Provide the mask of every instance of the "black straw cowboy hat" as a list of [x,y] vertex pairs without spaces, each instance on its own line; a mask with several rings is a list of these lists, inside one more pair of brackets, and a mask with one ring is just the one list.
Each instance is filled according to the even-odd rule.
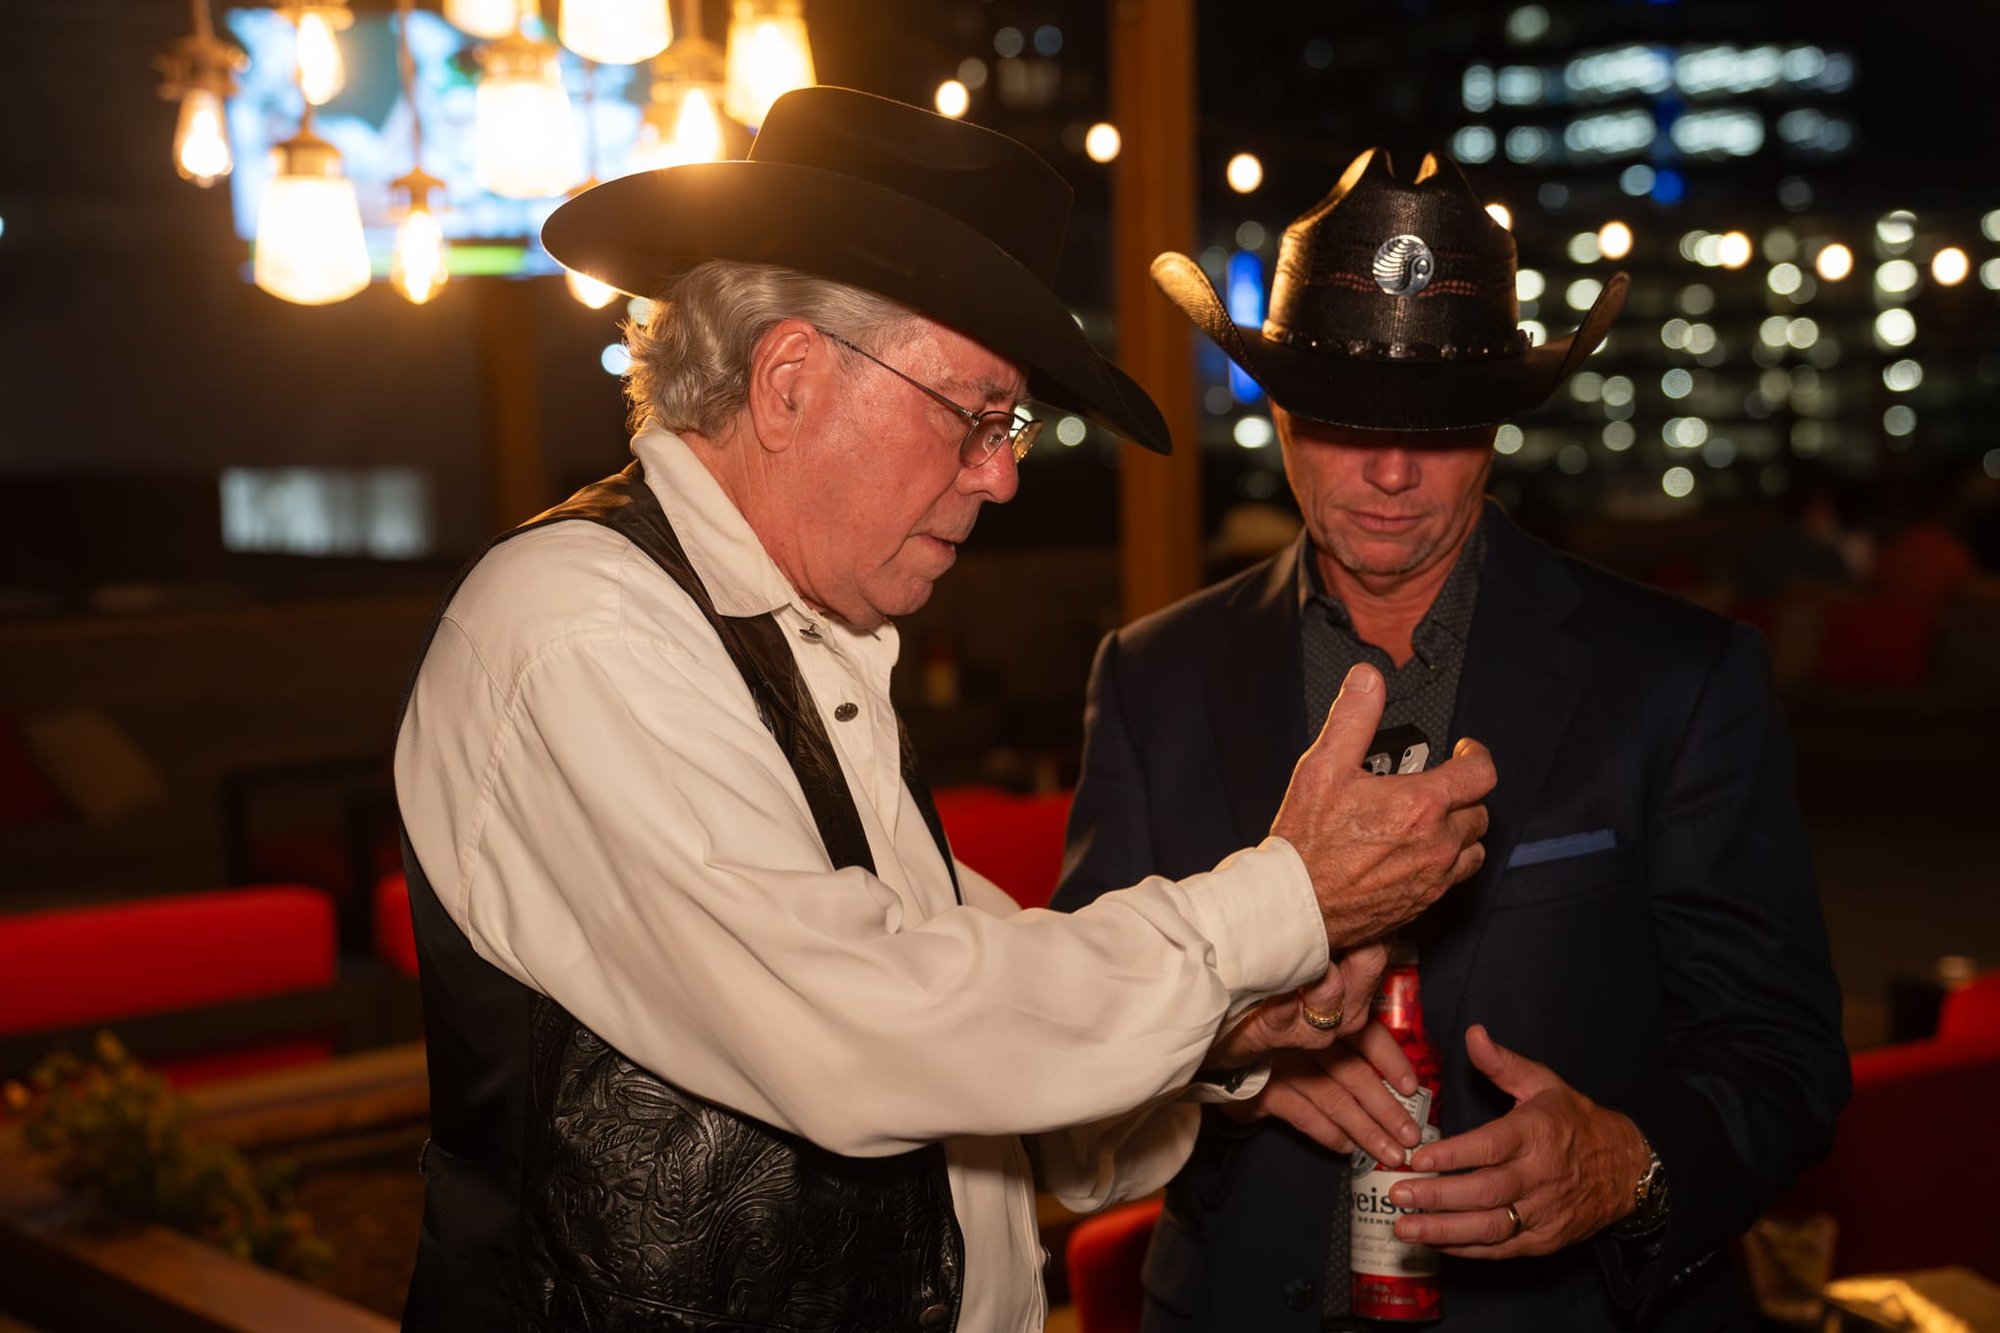
[[1073,191],[1058,173],[1027,147],[1001,134],[868,94],[832,87],[809,87],[775,101],[744,161],[691,164],[625,176],[590,189],[556,209],[543,228],[544,246],[562,264],[632,294],[654,296],[665,279],[708,258],[781,265],[855,286],[904,303],[1028,367],[1031,397],[1078,412],[1156,452],[1170,452],[1170,438],[1160,411],[1140,386],[1094,350],[1053,288]]
[[1624,304],[1629,279],[1621,272],[1609,278],[1578,331],[1536,348],[1518,325],[1513,235],[1487,213],[1454,163],[1428,154],[1411,183],[1395,180],[1386,154],[1373,148],[1355,159],[1325,199],[1285,229],[1272,286],[1268,316],[1261,330],[1237,326],[1201,268],[1184,254],[1164,253],[1153,262],[1151,274],[1162,291],[1281,407],[1299,416],[1357,428],[1411,431],[1442,430],[1496,424],[1544,402],[1598,344]]

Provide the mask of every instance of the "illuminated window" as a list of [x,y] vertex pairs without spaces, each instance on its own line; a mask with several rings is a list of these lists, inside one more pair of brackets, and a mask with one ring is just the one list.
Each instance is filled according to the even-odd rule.
[[387,560],[420,558],[430,553],[433,537],[429,483],[422,471],[406,468],[226,468],[219,476],[223,543],[225,550],[333,557],[364,557]]

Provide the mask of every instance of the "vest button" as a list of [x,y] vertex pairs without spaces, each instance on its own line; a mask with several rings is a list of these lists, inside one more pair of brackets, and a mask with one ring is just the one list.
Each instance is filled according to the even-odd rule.
[[950,1320],[950,1311],[946,1305],[939,1303],[928,1306],[920,1313],[918,1321],[920,1328],[928,1330],[948,1328]]
[[857,705],[851,702],[843,702],[837,706],[834,712],[834,716],[837,721],[845,722],[853,719],[857,716],[859,711]]
[[1311,1280],[1303,1278],[1295,1278],[1285,1282],[1282,1294],[1287,1307],[1295,1311],[1305,1311],[1312,1303],[1314,1297],[1315,1285]]

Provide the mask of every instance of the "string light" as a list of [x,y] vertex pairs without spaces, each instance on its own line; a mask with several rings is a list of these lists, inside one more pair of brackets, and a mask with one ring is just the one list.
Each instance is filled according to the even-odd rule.
[[1253,192],[1262,184],[1264,174],[1261,162],[1256,155],[1246,152],[1234,155],[1228,161],[1225,174],[1227,182],[1234,191],[1245,194]]
[[1085,136],[1084,145],[1086,155],[1094,162],[1108,163],[1116,159],[1122,148],[1121,135],[1115,126],[1107,122],[1098,122],[1090,127]]
[[273,149],[273,171],[262,192],[253,263],[254,284],[273,295],[300,304],[325,304],[346,299],[368,286],[370,266],[353,182],[344,175],[339,151],[311,130],[313,108],[308,104],[297,135]]
[[423,136],[415,90],[415,69],[408,38],[413,0],[399,0],[398,57],[404,98],[410,109],[412,130],[412,170],[392,183],[392,188],[402,191],[407,201],[405,213],[398,227],[392,253],[390,279],[396,290],[414,304],[424,304],[437,294],[449,277],[447,250],[441,226],[428,205],[431,191],[442,189],[443,182],[423,170]]
[[558,35],[561,44],[582,57],[602,64],[627,65],[651,59],[667,48],[673,36],[667,0],[561,0]]
[[161,97],[181,102],[173,148],[175,166],[181,177],[206,188],[233,170],[233,158],[226,131],[226,99],[237,91],[235,75],[248,67],[247,57],[238,47],[215,38],[206,0],[191,0],[194,32],[177,40],[153,62],[162,75]]
[[652,63],[652,84],[634,158],[641,169],[657,169],[697,162],[716,161],[725,157],[727,133],[720,108],[724,99],[724,54],[722,48],[702,35],[700,3],[688,5],[685,31]]
[[[596,186],[596,145],[594,103],[595,67],[586,61],[584,88],[584,112],[586,147],[586,178],[569,192],[571,199]],[[576,270],[565,268],[565,283],[572,297],[590,309],[602,309],[616,299],[619,293],[607,283]]]
[[345,84],[345,66],[335,34],[352,26],[353,16],[344,0],[313,0],[313,2],[286,4],[279,11],[294,22],[296,29],[296,58],[299,88],[310,106],[323,106],[341,91]]
[[488,45],[475,98],[474,176],[481,188],[508,198],[531,199],[561,195],[579,180],[571,106],[561,76],[556,44],[526,37],[526,28],[540,17],[538,4],[530,0],[521,6],[521,29]]
[[489,40],[505,37],[518,30],[521,19],[520,9],[517,0],[444,0],[443,12],[447,21],[467,34]]
[[725,107],[730,116],[752,127],[760,126],[772,103],[785,92],[816,83],[815,69],[800,0],[734,0],[726,50],[727,85]]

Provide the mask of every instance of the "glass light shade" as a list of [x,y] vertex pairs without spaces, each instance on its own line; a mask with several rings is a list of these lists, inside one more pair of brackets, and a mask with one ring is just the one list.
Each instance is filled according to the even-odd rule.
[[444,0],[444,15],[448,22],[469,35],[490,40],[510,36],[518,30],[521,16],[518,0]]
[[474,161],[475,179],[482,188],[507,198],[528,199],[561,195],[582,177],[570,101],[562,83],[555,45],[514,37],[499,39],[487,51],[485,67],[476,92]]
[[182,96],[174,146],[176,166],[181,176],[205,188],[233,169],[233,159],[225,128],[223,99],[214,90],[190,87]]
[[351,17],[342,6],[304,5],[296,11],[297,35],[296,55],[300,88],[307,102],[314,106],[324,105],[340,91],[345,82],[344,64],[334,31],[351,24]]
[[641,127],[633,156],[635,169],[648,170],[699,162],[720,161],[725,153],[725,133],[718,104],[720,89],[718,85],[686,83],[656,87]]
[[447,250],[439,222],[426,204],[413,205],[398,227],[391,264],[391,281],[397,291],[414,304],[424,304],[436,295],[448,279]]
[[727,40],[727,88],[725,108],[730,116],[753,127],[761,124],[771,104],[785,92],[817,82],[800,0],[734,0]]
[[602,309],[618,297],[619,293],[607,284],[574,270],[565,270],[565,280],[571,295],[582,304],[592,309]]
[[626,65],[650,59],[668,47],[672,34],[667,0],[562,0],[558,36],[562,44],[578,54],[602,64]]
[[296,303],[314,305],[346,300],[368,285],[370,268],[354,186],[342,173],[339,154],[331,145],[303,127],[299,135],[274,150],[272,177],[266,182],[259,214],[253,273],[256,285],[275,296]]

